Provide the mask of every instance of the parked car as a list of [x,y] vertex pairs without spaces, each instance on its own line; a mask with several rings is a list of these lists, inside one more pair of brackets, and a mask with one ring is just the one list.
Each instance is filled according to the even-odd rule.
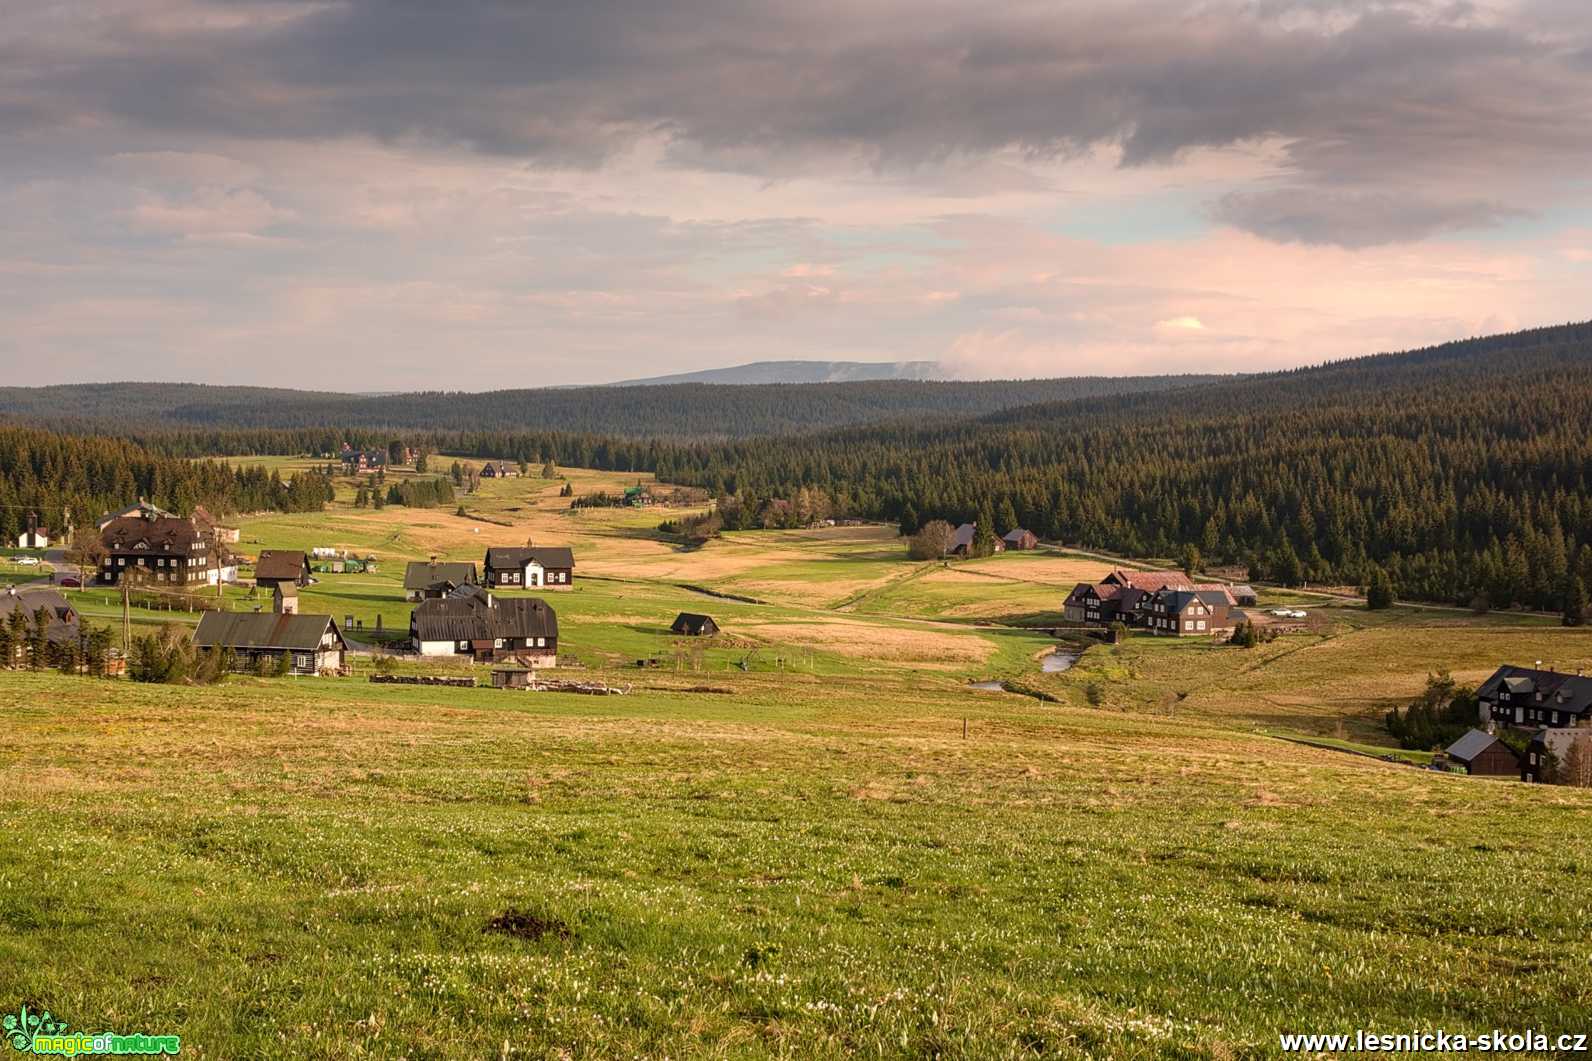
[[27,556],[12,557],[13,562],[22,566],[37,566],[41,563],[37,557]]
[[58,585],[64,588],[82,588],[82,583],[80,578],[76,576],[65,576],[58,581]]

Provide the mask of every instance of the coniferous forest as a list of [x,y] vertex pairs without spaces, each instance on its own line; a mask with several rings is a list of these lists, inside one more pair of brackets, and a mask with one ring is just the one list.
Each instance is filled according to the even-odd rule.
[[[0,522],[9,534],[25,509],[89,511],[140,494],[182,510],[198,502],[227,511],[318,504],[325,482],[294,483],[193,458],[216,455],[333,452],[339,445],[384,446],[397,437],[433,452],[641,472],[714,493],[742,526],[771,507],[918,523],[971,520],[988,511],[1055,541],[1146,557],[1174,557],[1192,545],[1207,564],[1247,565],[1256,580],[1361,585],[1385,577],[1399,597],[1496,607],[1558,608],[1577,582],[1592,583],[1592,324],[1579,324],[1459,342],[1414,352],[1353,359],[1305,369],[1233,378],[1185,378],[1180,386],[1110,392],[986,411],[958,409],[791,434],[784,426],[755,436],[690,439],[671,431],[638,438],[623,421],[641,390],[664,395],[660,410],[676,409],[682,387],[616,388],[605,412],[598,388],[583,392],[581,424],[612,424],[609,431],[566,431],[526,413],[520,425],[471,430],[306,426],[293,421],[250,427],[123,424],[122,439],[68,437],[18,428],[0,432]],[[761,408],[764,395],[738,408],[738,395],[763,388],[694,385],[688,389],[703,409]],[[794,387],[796,393],[871,385],[819,384]],[[87,419],[75,431],[107,430],[105,421]],[[904,388],[958,385],[896,383]]]

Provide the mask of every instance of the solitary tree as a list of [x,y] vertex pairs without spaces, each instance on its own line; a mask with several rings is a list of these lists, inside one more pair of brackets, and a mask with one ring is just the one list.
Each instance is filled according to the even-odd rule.
[[1573,627],[1582,625],[1585,620],[1588,606],[1586,586],[1580,576],[1572,573],[1568,578],[1564,594],[1563,615],[1562,619],[1563,625]]
[[980,507],[970,551],[971,556],[986,557],[994,553],[996,546],[996,536],[994,530],[994,518],[987,498]]
[[1371,610],[1379,610],[1388,608],[1394,603],[1395,595],[1391,581],[1381,566],[1373,567],[1368,583],[1366,593],[1367,607]]
[[81,584],[87,587],[90,577],[97,571],[107,552],[99,533],[95,530],[80,528],[74,533],[66,558],[78,567]]
[[932,520],[925,524],[909,540],[909,555],[912,559],[919,560],[939,559],[947,553],[954,542],[955,532],[949,523],[942,520]]
[[916,533],[920,528],[920,517],[914,506],[909,502],[904,508],[900,517],[899,530],[900,535],[908,537]]
[[1181,552],[1181,567],[1185,575],[1192,579],[1201,565],[1202,558],[1199,549],[1191,543],[1183,545]]

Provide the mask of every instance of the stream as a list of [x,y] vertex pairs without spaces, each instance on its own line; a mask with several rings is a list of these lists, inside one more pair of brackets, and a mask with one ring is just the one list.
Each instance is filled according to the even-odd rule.
[[[1040,658],[1042,673],[1060,673],[1069,670],[1077,661],[1082,652],[1058,647]],[[969,688],[982,691],[1005,691],[1004,682],[997,680],[969,681]]]

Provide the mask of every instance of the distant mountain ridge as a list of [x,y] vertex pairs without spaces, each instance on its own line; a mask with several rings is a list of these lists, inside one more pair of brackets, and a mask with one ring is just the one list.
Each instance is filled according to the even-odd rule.
[[942,381],[954,378],[935,361],[875,362],[786,360],[753,362],[735,366],[620,381],[606,386],[644,386],[701,383],[732,385],[857,382],[887,380]]

